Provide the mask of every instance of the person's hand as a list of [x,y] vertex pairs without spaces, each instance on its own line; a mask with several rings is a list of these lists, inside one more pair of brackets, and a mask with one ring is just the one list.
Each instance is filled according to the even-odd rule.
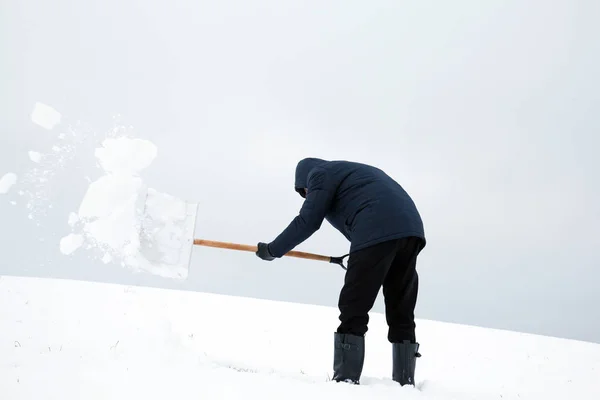
[[267,243],[259,242],[257,248],[258,246],[258,248],[255,254],[260,258],[267,261],[271,261],[275,259],[275,257],[270,253],[269,248]]

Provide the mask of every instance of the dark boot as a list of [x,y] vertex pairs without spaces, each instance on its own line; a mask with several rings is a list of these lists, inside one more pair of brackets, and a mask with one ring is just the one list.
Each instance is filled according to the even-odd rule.
[[334,354],[333,371],[334,369],[333,380],[338,382],[343,381],[358,384],[361,376],[364,362],[365,351],[364,342],[364,336],[360,336],[348,334],[341,334],[336,332],[334,335]]
[[402,343],[392,343],[393,349],[393,366],[392,377],[394,381],[399,382],[402,386],[407,385],[414,385],[414,379],[416,364],[416,359],[422,355],[418,353],[419,345],[418,343],[412,343],[405,339]]

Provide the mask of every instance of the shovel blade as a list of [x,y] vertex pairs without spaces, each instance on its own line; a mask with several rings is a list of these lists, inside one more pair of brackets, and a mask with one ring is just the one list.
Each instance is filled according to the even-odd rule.
[[138,261],[138,267],[142,270],[162,277],[181,280],[187,280],[192,251],[198,204],[179,199],[171,195],[149,188],[146,193],[145,203],[141,215],[140,237]]

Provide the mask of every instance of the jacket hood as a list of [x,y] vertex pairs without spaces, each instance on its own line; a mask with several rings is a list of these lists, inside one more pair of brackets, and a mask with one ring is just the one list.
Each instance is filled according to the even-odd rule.
[[295,191],[299,193],[303,198],[304,196],[303,189],[307,187],[307,179],[309,174],[312,169],[327,162],[328,161],[321,159],[312,157],[310,158],[305,158],[298,162],[295,173],[295,180],[294,187]]

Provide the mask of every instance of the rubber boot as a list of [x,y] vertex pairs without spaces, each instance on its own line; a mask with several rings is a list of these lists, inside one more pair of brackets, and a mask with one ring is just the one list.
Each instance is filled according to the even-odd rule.
[[340,382],[345,382],[358,384],[362,373],[364,363],[365,349],[365,340],[364,336],[360,336],[348,334],[341,334],[336,332],[334,335],[334,345],[333,380]]
[[414,385],[414,380],[416,364],[416,358],[421,357],[421,353],[418,353],[419,345],[418,343],[412,343],[406,340],[401,343],[392,343],[393,359],[393,364],[392,379],[402,385]]

